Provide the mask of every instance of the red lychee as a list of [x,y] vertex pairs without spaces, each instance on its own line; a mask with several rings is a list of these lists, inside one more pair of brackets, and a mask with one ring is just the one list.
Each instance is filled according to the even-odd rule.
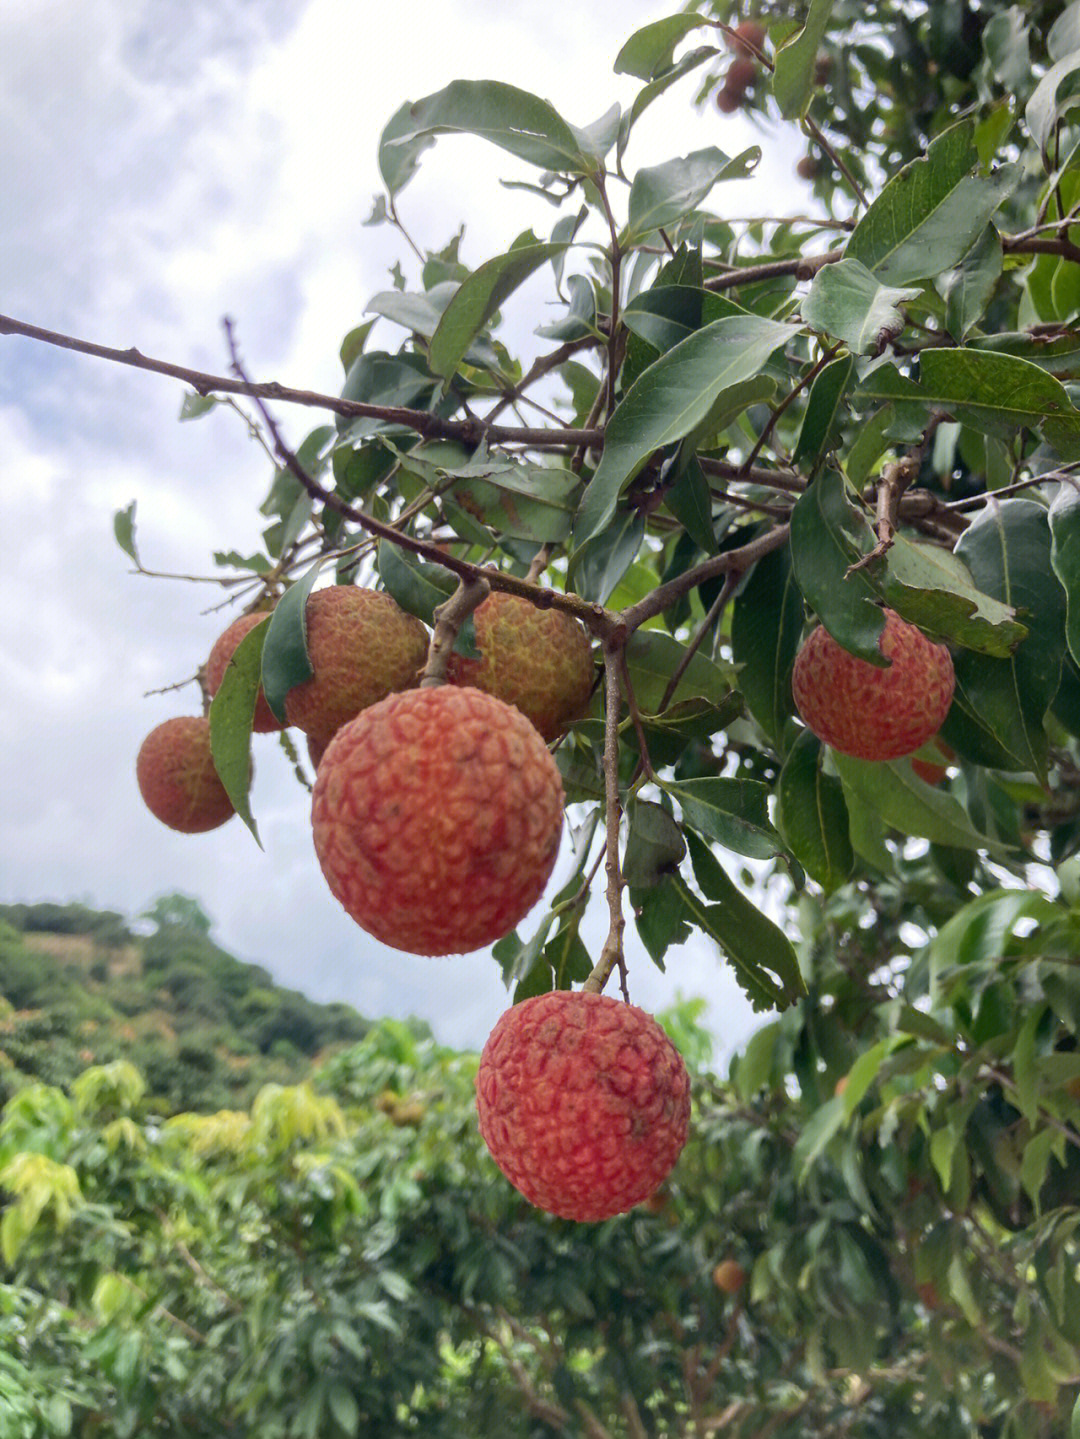
[[763,25],[753,20],[745,20],[735,27],[728,37],[730,48],[739,56],[752,56],[763,49],[767,33]]
[[726,85],[718,90],[716,96],[716,104],[721,113],[732,114],[741,107],[745,94],[741,91],[731,91]]
[[170,828],[185,833],[200,833],[219,827],[235,813],[234,808],[214,767],[211,751],[209,719],[197,716],[184,716],[167,720],[149,733],[139,750],[136,766],[136,777],[143,800],[154,815]]
[[725,88],[731,93],[741,98],[745,91],[753,85],[757,77],[758,67],[754,60],[748,55],[738,55],[729,66],[725,80]]
[[594,669],[588,635],[577,620],[560,610],[539,608],[523,598],[495,591],[473,612],[479,659],[451,655],[446,676],[451,683],[474,687],[515,706],[529,719],[546,741],[554,740],[584,709],[592,688]]
[[743,1267],[738,1261],[731,1258],[727,1258],[720,1261],[714,1268],[712,1274],[713,1282],[716,1288],[725,1293],[731,1295],[737,1294],[745,1285],[747,1278],[747,1273]]
[[342,585],[314,591],[306,604],[306,641],[313,677],[289,691],[286,700],[287,721],[325,745],[342,724],[390,693],[416,686],[427,655],[428,633],[421,621],[401,609],[389,593]]
[[394,694],[367,709],[337,732],[318,765],[312,808],[315,849],[331,890],[360,927],[391,947],[418,954],[439,955],[472,951],[507,935],[540,898],[557,856],[562,826],[563,796],[560,774],[539,733],[518,710],[475,689],[444,685]]
[[[267,612],[254,612],[237,617],[220,636],[212,648],[205,667],[205,681],[207,691],[211,698],[217,693],[228,665],[239,643],[251,630],[268,619]],[[260,687],[257,697],[252,728],[254,732],[263,733],[279,731],[284,727],[273,714]]]
[[671,1171],[686,1141],[690,1109],[689,1079],[683,1060],[658,1023],[641,1009],[604,995],[560,990],[535,996],[503,1013],[483,1049],[476,1085],[480,1132],[498,1167],[531,1204],[556,1215],[580,1221],[598,1221],[621,1213],[648,1199]]
[[953,663],[947,647],[928,640],[918,628],[885,609],[885,626],[879,642],[881,653],[893,662],[888,668],[879,668],[848,653],[819,625],[799,649],[792,675],[792,692],[801,717],[812,732],[842,754],[868,760],[892,760],[911,754],[937,733],[950,707],[955,681]]

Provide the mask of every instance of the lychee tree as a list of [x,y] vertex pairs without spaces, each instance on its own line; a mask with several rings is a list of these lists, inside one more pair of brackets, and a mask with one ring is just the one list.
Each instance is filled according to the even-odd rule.
[[[630,996],[624,939],[628,915],[655,963],[695,932],[720,950],[758,1009],[779,1011],[737,1066],[741,1094],[797,1092],[802,1131],[789,1154],[798,1194],[829,1161],[846,1177],[855,1250],[879,1209],[914,1203],[889,1283],[927,1286],[990,1388],[965,1399],[968,1432],[1058,1433],[1077,1384],[1076,1194],[1064,1180],[1080,1140],[1075,1114],[1080,1003],[1074,945],[1080,836],[1080,223],[1080,6],[775,1],[750,9],[703,2],[632,34],[614,66],[642,83],[630,108],[572,125],[540,97],[496,81],[461,81],[399,108],[382,133],[373,222],[400,229],[405,263],[342,342],[343,390],[334,396],[252,379],[228,330],[229,374],[209,374],[0,318],[0,330],[186,380],[185,419],[238,403],[276,458],[261,553],[218,552],[223,579],[248,607],[275,611],[240,642],[209,711],[215,763],[244,819],[257,690],[281,722],[313,670],[304,623],[315,582],[381,591],[432,630],[427,664],[340,730],[319,762],[319,787],[339,794],[354,724],[381,724],[381,705],[498,667],[480,615],[489,594],[558,614],[590,636],[597,656],[592,693],[561,710],[551,743],[577,845],[574,871],[544,909],[514,917],[493,951],[516,1001],[577,985],[602,991],[613,973]],[[503,255],[469,256],[460,235],[439,249],[407,233],[408,184],[434,144],[450,164],[454,133],[477,134],[532,168],[537,220]],[[717,144],[634,170],[635,123],[685,77],[715,117]],[[863,1380],[887,1350],[885,1310],[879,1327],[823,1319],[800,1363],[809,1379],[840,1366]],[[771,211],[744,217],[724,203],[725,182],[751,174],[765,147],[791,159],[791,191]],[[501,308],[528,278],[550,286],[535,344],[513,354]],[[1009,1301],[986,1307],[964,1255],[982,1247],[1007,1269]],[[602,866],[609,933],[590,955],[580,923]],[[801,1277],[792,1252],[755,1267],[750,1301]],[[739,109],[755,119],[762,143],[729,155],[723,116]],[[333,418],[296,440],[283,416],[314,407]],[[840,700],[856,750],[814,717]],[[133,505],[117,516],[117,539],[138,565]],[[907,692],[895,694],[891,652],[917,658]],[[829,1230],[839,1272],[865,1277],[855,1253]],[[860,1170],[866,1145],[881,1168],[876,1188]],[[776,1432],[800,1433],[798,1399]],[[472,839],[466,816],[451,843]]]

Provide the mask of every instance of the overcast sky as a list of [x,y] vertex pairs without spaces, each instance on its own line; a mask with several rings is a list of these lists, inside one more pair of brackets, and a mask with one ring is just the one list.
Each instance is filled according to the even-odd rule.
[[[397,259],[415,280],[407,249],[390,227],[363,228],[379,185],[377,136],[397,107],[463,77],[505,80],[542,95],[578,126],[633,98],[638,82],[612,72],[613,57],[631,31],[680,7],[640,0],[561,7],[544,0],[370,2],[361,0],[10,0],[0,4],[0,194],[0,311],[45,327],[224,374],[221,316],[233,315],[253,374],[332,393],[342,384],[337,349]],[[508,998],[489,956],[426,960],[384,950],[357,929],[327,892],[311,847],[307,800],[272,736],[258,736],[253,803],[266,851],[261,853],[237,819],[207,836],[174,836],[144,810],[134,783],[134,757],[145,733],[168,716],[197,710],[195,689],[146,699],[144,693],[192,676],[232,613],[212,614],[220,590],[134,576],[112,537],[112,512],[137,498],[139,545],[147,568],[206,575],[213,549],[255,549],[270,466],[230,412],[180,426],[178,383],[16,338],[0,338],[0,900],[81,900],[135,914],[160,893],[180,890],[199,898],[224,946],[319,999],[346,999],[368,1016],[422,1014],[446,1043],[480,1046]],[[463,259],[478,266],[531,224],[542,236],[557,216],[545,202],[497,183],[530,175],[527,166],[476,139],[443,137],[401,198],[402,218],[422,246],[442,246],[466,220]],[[699,942],[669,953],[666,977],[634,946],[630,989],[635,1002],[656,1010],[681,992],[704,995],[724,1053],[748,1034],[750,1011],[715,953]],[[627,160],[631,169],[715,143],[731,154],[763,138],[742,118],[692,110],[693,77],[680,83],[643,118]],[[725,187],[729,214],[800,207],[789,145],[771,153],[751,181]],[[296,443],[322,415],[281,411],[287,435]],[[382,321],[382,344],[394,349],[403,335]],[[598,947],[604,923],[598,911],[589,922]]]

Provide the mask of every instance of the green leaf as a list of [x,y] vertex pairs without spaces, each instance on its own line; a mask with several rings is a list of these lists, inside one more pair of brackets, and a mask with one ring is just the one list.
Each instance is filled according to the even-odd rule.
[[[656,714],[673,676],[686,659],[686,647],[673,637],[660,630],[637,629],[630,638],[625,649],[626,662],[639,710],[646,717]],[[683,670],[669,704],[673,708],[688,701],[703,700],[718,707],[731,692],[731,671],[719,665],[697,650]]]
[[645,532],[645,517],[639,511],[626,511],[614,517],[610,523],[577,549],[571,558],[568,574],[573,587],[582,597],[594,603],[605,604],[628,571],[643,544]]
[[733,778],[707,777],[699,779],[664,783],[663,789],[679,804],[687,823],[702,834],[729,850],[752,858],[767,859],[783,853],[784,845],[768,817],[769,784],[756,780]]
[[853,355],[845,355],[832,360],[821,370],[812,383],[792,460],[796,467],[816,468],[826,453],[838,440],[845,407],[844,399],[854,368]]
[[761,157],[760,147],[752,146],[733,159],[714,147],[693,152],[684,158],[673,159],[657,166],[639,168],[632,182],[628,205],[628,225],[619,240],[623,248],[628,248],[659,228],[669,226],[694,210],[716,183],[723,179],[742,179],[750,175]]
[[701,327],[703,300],[708,293],[699,287],[679,284],[659,283],[635,297],[624,309],[622,315],[623,322],[630,331],[662,354],[669,350]]
[[794,949],[784,933],[735,886],[703,841],[691,831],[686,837],[698,885],[705,897],[703,901],[678,875],[672,881],[683,899],[688,919],[718,944],[731,962],[734,974],[755,1009],[786,1008],[806,992]]
[[682,833],[671,813],[660,804],[652,801],[635,800],[629,808],[629,828],[622,868],[623,877],[627,884],[636,888],[652,888],[678,869],[687,849]]
[[811,0],[804,27],[777,50],[772,84],[773,92],[784,119],[797,119],[806,113],[813,91],[815,62],[831,15],[834,0]]
[[1080,656],[1080,491],[1070,482],[1062,482],[1049,511],[1049,521],[1052,539],[1051,556],[1054,571],[1063,586],[1066,598],[1066,636],[1069,650],[1075,660]]
[[711,494],[705,477],[695,457],[683,468],[678,477],[665,494],[665,506],[683,526],[689,536],[706,556],[715,554],[718,549],[713,523]]
[[575,540],[580,545],[605,529],[614,514],[618,497],[653,451],[685,436],[704,419],[724,390],[755,376],[764,366],[773,352],[793,334],[791,326],[750,314],[721,318],[691,335],[671,349],[637,379],[614,412],[608,424],[601,463],[586,488],[575,528]]
[[116,511],[114,515],[114,534],[119,546],[134,562],[138,567],[139,561],[135,540],[135,517],[137,502],[133,500],[126,508]]
[[561,542],[569,536],[581,484],[580,477],[568,470],[527,465],[494,467],[488,476],[478,474],[476,478],[464,478],[453,483],[448,491],[461,506],[500,534],[538,542]]
[[563,319],[535,328],[534,333],[541,337],[565,341],[577,340],[596,333],[596,300],[592,284],[582,275],[571,275],[566,283],[570,292],[570,301]]
[[235,649],[211,704],[209,714],[211,751],[215,768],[234,808],[262,848],[257,827],[250,808],[250,788],[252,773],[250,745],[255,706],[262,679],[262,657],[270,626],[269,621],[254,626]]
[[203,395],[193,392],[187,392],[183,397],[179,420],[187,421],[202,417],[216,407],[219,402],[219,397],[212,395]]
[[846,258],[836,263],[823,266],[818,272],[801,306],[802,318],[811,328],[844,341],[853,353],[878,353],[903,330],[906,320],[898,308],[901,302],[916,299],[921,292],[918,287],[893,287],[886,285],[857,259]]
[[887,556],[881,591],[888,604],[904,618],[941,637],[976,651],[1002,658],[1008,657],[1029,631],[1016,617],[1013,608],[977,589],[972,576],[961,558],[940,546],[913,540],[898,534]]
[[614,62],[615,73],[632,75],[650,81],[672,67],[675,48],[690,31],[708,22],[698,14],[678,14],[649,24],[634,32],[621,48]]
[[458,583],[452,572],[437,564],[425,562],[412,552],[381,538],[378,544],[376,568],[385,588],[401,608],[423,620],[430,627],[434,622],[434,610],[453,594]]
[[843,479],[836,473],[824,473],[799,497],[791,512],[791,556],[795,579],[803,595],[834,639],[851,653],[881,668],[886,666],[878,644],[885,624],[874,581],[864,568],[848,574],[849,567],[872,547],[874,540],[868,519],[850,503]]
[[507,253],[483,264],[462,282],[444,312],[432,337],[429,350],[429,362],[433,373],[448,378],[453,375],[474,338],[509,295],[542,265],[566,250],[566,244],[536,243],[519,243]]
[[778,783],[779,810],[777,820],[780,831],[795,857],[807,872],[828,894],[848,879],[854,864],[854,854],[850,838],[848,813],[841,782],[822,770],[823,746],[809,730],[802,730],[786,759]]
[[568,124],[547,101],[513,86],[495,81],[456,80],[444,89],[415,102],[405,102],[383,131],[379,149],[380,170],[392,194],[398,192],[415,171],[419,154],[438,134],[467,133],[476,135],[542,169],[579,175],[593,173],[597,161],[585,152],[581,134]]
[[[632,128],[645,109],[671,86],[684,76],[718,53],[714,46],[701,46],[689,53],[672,68],[664,71],[639,91],[630,108],[622,117],[617,143],[617,163],[621,166]],[[695,23],[701,23],[696,16],[676,16],[673,20],[693,19]]]
[[358,1433],[360,1421],[360,1411],[356,1400],[349,1388],[342,1381],[336,1380],[330,1384],[327,1394],[329,1410],[338,1428],[346,1435],[353,1436]]
[[267,703],[277,719],[285,724],[285,699],[290,689],[310,678],[313,673],[307,652],[305,614],[307,599],[323,562],[320,558],[289,588],[275,606],[266,634],[262,657],[262,684]]
[[806,1122],[792,1151],[792,1161],[798,1183],[803,1185],[811,1168],[833,1138],[843,1126],[846,1117],[843,1097],[835,1095],[814,1111]]
[[946,303],[946,326],[955,339],[962,341],[970,329],[985,313],[1003,271],[1003,256],[1000,238],[995,228],[988,224],[979,238],[947,279],[943,292]]
[[[1052,567],[1050,528],[1046,510],[1032,500],[1012,498],[993,503],[978,515],[958,542],[956,553],[965,562],[979,589],[1023,612],[1029,634],[1008,658],[996,659],[964,650],[955,656],[956,684],[953,708],[941,731],[948,742],[977,761],[967,730],[984,734],[994,750],[1005,749],[1018,769],[1033,771],[1041,780],[1045,778],[1048,746],[1042,720],[1059,687],[1065,648],[1066,597]],[[962,715],[967,725],[955,722],[953,715]]]
[[1080,67],[1080,52],[1074,52],[1063,56],[1045,73],[1028,101],[1025,110],[1025,118],[1029,132],[1045,156],[1048,151],[1048,144],[1058,122],[1066,112],[1080,102],[1074,78]]
[[900,284],[933,277],[958,264],[981,235],[992,214],[1004,202],[1021,177],[1017,165],[1004,165],[989,176],[973,176],[978,157],[974,144],[974,123],[968,118],[948,129],[930,144],[927,154],[903,167],[885,186],[859,221],[846,246],[845,258],[858,260],[885,282]]
[[735,597],[731,625],[731,638],[734,662],[740,667],[738,683],[750,712],[777,748],[781,748],[785,722],[795,712],[791,692],[791,672],[803,630],[804,612],[802,597],[795,580],[789,547],[782,547],[756,562],[745,584]]
[[982,41],[984,52],[994,75],[1007,95],[1016,95],[1030,85],[1032,77],[1028,22],[1019,6],[1014,5],[992,16],[983,30]]
[[973,827],[965,809],[954,796],[922,783],[914,773],[908,761],[882,762],[859,760],[834,751],[831,756],[846,792],[878,812],[886,824],[906,835],[920,836],[933,842],[961,849],[987,849],[1000,856],[1005,850]]
[[1042,368],[1017,357],[976,348],[940,348],[921,351],[918,382],[901,375],[890,365],[880,366],[860,384],[859,395],[883,402],[911,402],[920,406],[928,417],[933,410],[944,410],[981,433],[1009,440],[1023,427],[1039,430],[1065,459],[1080,458],[1080,411],[1074,408],[1065,387]]

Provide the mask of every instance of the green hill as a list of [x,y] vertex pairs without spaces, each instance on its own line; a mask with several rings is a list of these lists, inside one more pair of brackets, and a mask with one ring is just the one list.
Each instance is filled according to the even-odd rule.
[[30,1080],[65,1086],[86,1066],[128,1058],[146,1075],[150,1091],[163,1112],[245,1107],[265,1082],[295,1083],[309,1072],[313,1061],[335,1047],[356,1042],[367,1033],[370,1024],[346,1004],[318,1004],[274,982],[268,971],[230,956],[210,939],[211,924],[196,902],[179,894],[160,898],[148,913],[129,923],[120,913],[52,903],[0,905],[0,1104]]

